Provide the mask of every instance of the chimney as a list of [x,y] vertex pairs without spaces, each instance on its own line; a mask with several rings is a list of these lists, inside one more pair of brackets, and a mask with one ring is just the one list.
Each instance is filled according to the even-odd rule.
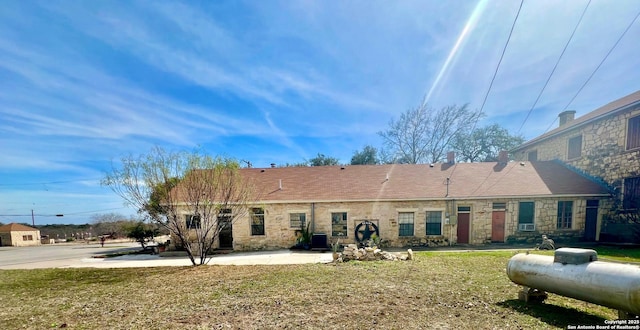
[[508,151],[504,150],[502,150],[499,152],[498,159],[498,163],[502,165],[506,165],[508,163],[509,159],[508,155]]
[[447,164],[454,164],[455,162],[455,153],[452,151],[451,151],[447,153]]
[[559,127],[561,127],[570,122],[574,120],[574,118],[576,111],[574,110],[568,110],[563,112],[558,115],[559,119]]

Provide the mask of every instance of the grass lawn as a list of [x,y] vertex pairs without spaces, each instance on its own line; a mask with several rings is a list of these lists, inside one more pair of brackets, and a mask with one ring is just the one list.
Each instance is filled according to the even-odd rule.
[[[528,329],[565,328],[569,325],[588,324],[604,324],[604,319],[617,319],[617,311],[552,294],[544,304],[529,305],[517,300],[518,286],[510,282],[505,272],[506,264],[514,252],[478,252],[450,253],[418,252],[413,262],[351,262],[339,264],[325,264],[262,266],[220,266],[114,269],[78,269],[0,270],[0,291],[2,295],[0,314],[0,329],[30,328],[40,329],[65,327],[75,329],[173,329],[177,328],[210,329],[261,329],[265,328],[292,329],[501,329]],[[624,258],[624,250],[612,250],[604,253]],[[636,252],[629,249],[630,261],[640,261]]]

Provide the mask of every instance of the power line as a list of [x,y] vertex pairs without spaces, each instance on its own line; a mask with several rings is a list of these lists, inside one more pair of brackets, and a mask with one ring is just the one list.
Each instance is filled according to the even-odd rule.
[[558,119],[557,115],[549,126],[543,133],[544,134],[548,132],[554,125]]
[[98,181],[102,179],[98,178],[92,178],[90,179],[78,179],[74,180],[54,181],[44,182],[22,183],[0,183],[0,186],[19,186],[38,185],[56,184],[69,183],[75,182],[90,181]]
[[521,0],[518,10],[511,27],[508,38],[504,46],[498,63],[496,67],[488,89],[481,106],[480,110],[481,114],[485,105],[489,94],[491,90],[496,77],[500,66],[514,30],[515,25],[517,21],[523,5],[524,0]]
[[[121,207],[117,208],[103,209],[99,210],[85,211],[76,212],[60,214],[34,214],[35,216],[42,217],[56,217],[72,215],[87,214],[95,213],[99,212],[116,210],[125,209],[129,209],[126,207]],[[30,217],[33,215],[31,214],[0,214],[1,217],[26,217],[26,216]]]
[[539,94],[534,102],[534,103],[528,112],[525,118],[517,132],[516,135],[519,134],[527,121],[538,102],[539,101],[551,78],[555,72],[564,54],[575,34],[582,21],[587,10],[592,0],[589,0],[582,13],[579,19],[563,49],[555,64],[546,81]]
[[571,104],[584,88],[592,78],[609,56],[629,30],[638,18],[640,15],[640,10],[634,18],[608,52],[602,60],[591,74],[577,92],[569,102],[563,109],[564,112]]
[[116,210],[125,209],[130,209],[126,207],[121,207],[119,208],[104,209],[100,210],[86,211],[70,213],[66,213],[65,215],[72,215],[85,214],[101,212],[106,211]]
[[[5,217],[30,217],[33,215],[31,214],[0,214],[0,216]],[[64,215],[59,214],[35,214],[32,216],[45,217],[60,217]]]

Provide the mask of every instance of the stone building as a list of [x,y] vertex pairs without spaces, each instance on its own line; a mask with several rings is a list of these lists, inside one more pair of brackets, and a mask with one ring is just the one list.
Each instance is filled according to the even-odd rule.
[[[504,242],[518,233],[517,239],[539,240],[539,233],[544,233],[554,238],[581,239],[587,236],[595,236],[600,210],[589,206],[609,197],[607,189],[556,162],[507,162],[504,152],[502,162],[488,163],[466,163],[371,165],[268,168],[247,168],[239,170],[242,176],[253,181],[260,192],[258,201],[250,207],[247,216],[238,218],[227,231],[221,233],[219,246],[242,250],[288,248],[294,245],[301,228],[307,226],[313,233],[326,235],[328,242],[355,243],[364,237],[364,231],[376,232],[383,246],[401,247]],[[192,215],[184,214],[186,220]]]
[[16,246],[14,247],[40,245],[40,230],[27,226],[15,223],[11,223],[6,225],[0,226],[0,246]]
[[566,111],[560,114],[559,127],[527,142],[513,150],[516,159],[520,160],[537,161],[557,160],[577,169],[593,179],[602,181],[608,185],[614,197],[621,201],[623,209],[638,209],[640,198],[640,90],[622,98],[605,105],[582,116],[574,119],[575,111]]

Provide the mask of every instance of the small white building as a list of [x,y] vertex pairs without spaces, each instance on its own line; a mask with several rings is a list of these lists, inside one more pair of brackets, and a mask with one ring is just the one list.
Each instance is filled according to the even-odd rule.
[[6,225],[0,226],[0,246],[13,246],[17,247],[24,246],[33,246],[41,244],[40,237],[40,230],[27,226],[15,223],[11,223]]

